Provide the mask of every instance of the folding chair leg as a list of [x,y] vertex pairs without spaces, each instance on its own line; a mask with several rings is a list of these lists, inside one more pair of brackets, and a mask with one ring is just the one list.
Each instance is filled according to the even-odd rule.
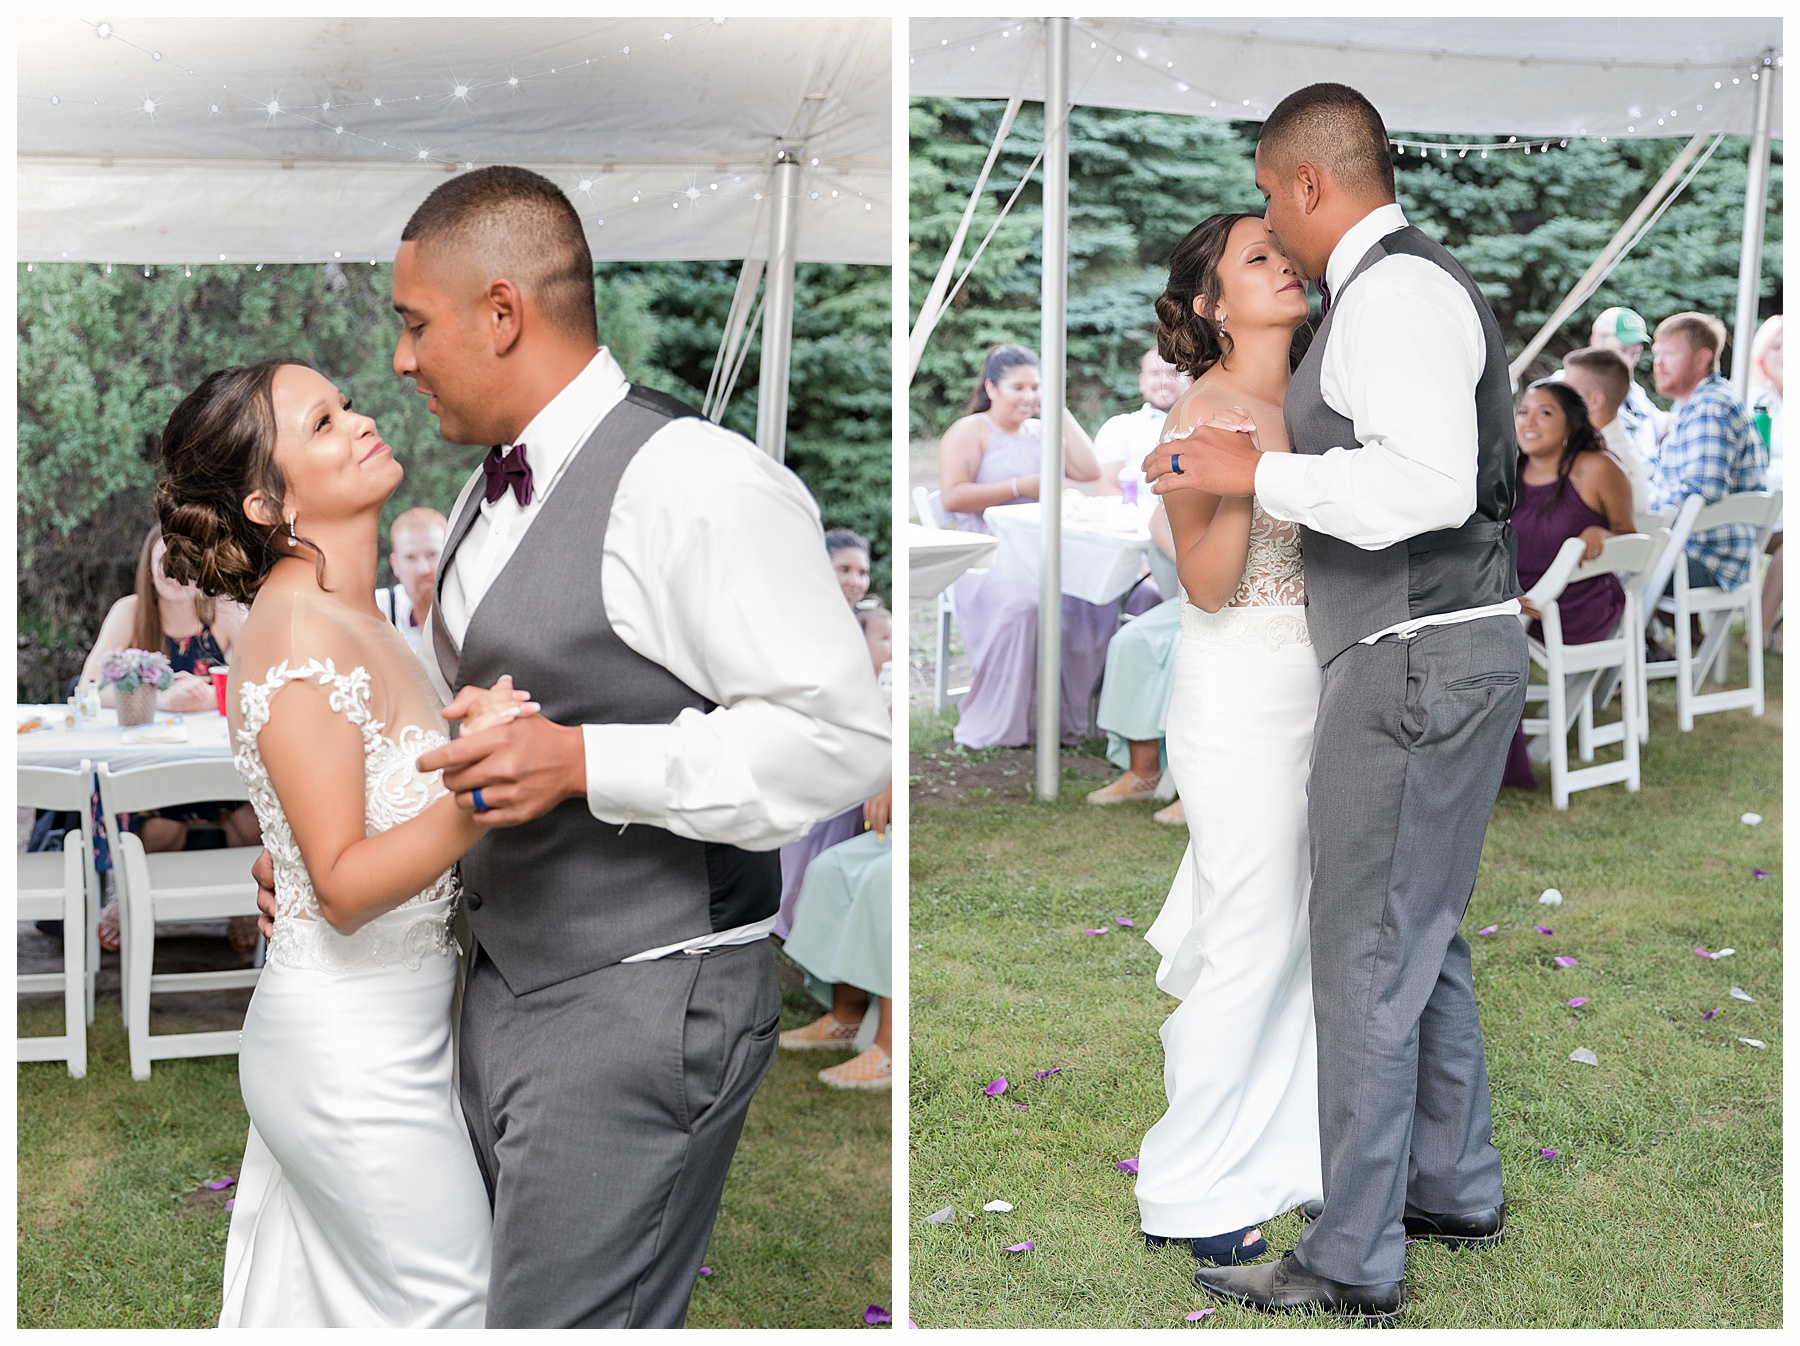
[[1676,671],[1678,723],[1681,732],[1691,732],[1694,726],[1694,699],[1697,681],[1692,644],[1691,624],[1687,614],[1678,608],[1674,618],[1676,649]]
[[129,966],[129,975],[125,980],[124,1005],[132,1077],[139,1080],[148,1079],[152,1073],[149,1043],[150,984],[154,951],[154,911],[148,896],[133,900],[135,896],[128,888],[121,899],[131,905],[125,913],[122,966]]
[[1590,684],[1588,691],[1582,697],[1577,713],[1578,748],[1580,760],[1585,763],[1594,761],[1595,754],[1594,739],[1594,719],[1593,690]]
[[1549,681],[1548,718],[1550,732],[1552,797],[1554,807],[1560,811],[1568,809],[1568,721],[1566,705],[1566,680],[1559,668],[1552,668]]
[[1627,651],[1627,667],[1624,671],[1621,702],[1622,724],[1621,742],[1627,767],[1626,788],[1629,793],[1640,792],[1640,746],[1638,736],[1632,729],[1638,722],[1639,709],[1637,703],[1638,681],[1630,666],[1631,654]]
[[934,711],[941,715],[948,704],[950,632],[951,617],[948,611],[939,609],[936,638],[934,695]]

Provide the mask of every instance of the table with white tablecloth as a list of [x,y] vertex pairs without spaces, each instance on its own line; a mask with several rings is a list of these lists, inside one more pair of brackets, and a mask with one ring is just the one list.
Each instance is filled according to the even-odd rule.
[[18,705],[16,723],[22,724],[35,717],[52,726],[16,735],[17,764],[74,770],[85,759],[96,768],[106,762],[114,772],[196,759],[228,759],[233,756],[227,720],[215,710],[179,714],[158,713],[150,725],[137,729],[120,729],[115,709],[103,709],[98,721],[64,729],[67,707],[60,705]]
[[999,544],[995,538],[985,534],[933,528],[909,523],[905,531],[911,599],[917,600],[933,598],[950,586],[960,575],[973,568],[991,565]]
[[[1127,594],[1142,576],[1147,555],[1154,545],[1148,525],[1155,508],[1154,498],[1133,503],[1118,497],[1091,497],[1068,491],[1063,498],[1061,563],[1061,592],[1097,605],[1115,602]],[[1004,577],[1037,585],[1041,569],[1040,505],[1034,502],[992,507],[985,511],[985,521],[1000,545],[994,569]]]

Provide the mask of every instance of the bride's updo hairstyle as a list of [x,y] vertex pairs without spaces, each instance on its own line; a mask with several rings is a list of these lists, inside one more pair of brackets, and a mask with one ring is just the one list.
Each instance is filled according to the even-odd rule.
[[[1156,340],[1159,355],[1196,379],[1231,352],[1231,341],[1213,317],[1223,290],[1218,268],[1232,230],[1240,220],[1261,217],[1241,212],[1214,214],[1190,231],[1177,245],[1170,259],[1170,273],[1164,292],[1154,301],[1158,322]],[[1195,312],[1194,298],[1202,297],[1205,315]]]
[[[284,479],[275,461],[276,428],[272,400],[272,382],[278,368],[306,363],[290,359],[273,359],[212,372],[175,408],[162,432],[160,454],[163,474],[154,491],[154,503],[166,548],[162,569],[175,582],[195,585],[204,595],[251,603],[280,556],[296,554],[287,545]],[[244,513],[243,500],[258,490],[265,491],[280,524],[258,524]],[[322,576],[324,556],[302,537],[299,544],[313,551]]]
[[1039,364],[1037,354],[1020,345],[1008,343],[994,346],[986,354],[981,371],[964,414],[976,414],[988,411],[993,406],[987,390],[988,383],[1000,384],[1009,369],[1024,365],[1036,368]]

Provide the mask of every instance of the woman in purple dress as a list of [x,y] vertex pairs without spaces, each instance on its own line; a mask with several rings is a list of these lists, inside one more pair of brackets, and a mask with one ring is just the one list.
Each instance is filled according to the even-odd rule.
[[[1566,539],[1580,536],[1586,545],[1585,560],[1598,556],[1609,536],[1635,531],[1629,480],[1592,425],[1583,398],[1565,384],[1545,379],[1530,386],[1518,406],[1515,425],[1520,451],[1519,494],[1511,519],[1518,541],[1518,570],[1521,586],[1528,590],[1546,573]],[[1626,602],[1617,576],[1607,575],[1569,585],[1557,600],[1565,644],[1581,644],[1606,639],[1615,633]],[[1537,788],[1522,730],[1514,732],[1503,784],[1526,789]],[[1530,635],[1542,639],[1537,613],[1527,600],[1525,614],[1533,618]]]
[[[939,444],[939,477],[942,505],[962,530],[986,533],[985,509],[1040,499],[1039,367],[1035,353],[1010,343],[990,349],[967,413],[947,430]],[[961,703],[954,740],[963,747],[1022,746],[1033,741],[1036,710],[1037,587],[990,570],[963,574],[954,587],[955,614],[972,670],[971,684]],[[1089,733],[1089,705],[1104,668],[1106,647],[1117,624],[1117,605],[1098,605],[1065,595],[1062,602],[1061,738],[1069,744]],[[1099,468],[1090,438],[1064,409],[1065,476],[1073,482],[1097,481]]]

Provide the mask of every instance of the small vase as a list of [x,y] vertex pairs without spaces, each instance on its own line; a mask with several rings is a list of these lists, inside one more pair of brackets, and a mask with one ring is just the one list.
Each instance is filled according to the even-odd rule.
[[152,719],[156,708],[157,688],[151,684],[143,684],[133,692],[117,694],[118,723],[122,728],[146,724]]

